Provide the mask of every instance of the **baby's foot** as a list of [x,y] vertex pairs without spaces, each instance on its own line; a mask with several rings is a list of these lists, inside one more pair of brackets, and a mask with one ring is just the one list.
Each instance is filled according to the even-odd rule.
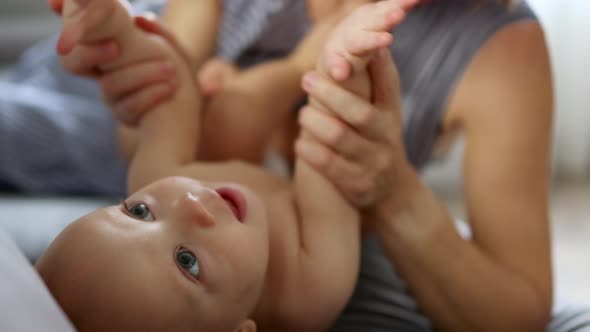
[[355,10],[339,24],[328,39],[323,53],[320,58],[318,70],[323,73],[327,74],[337,81],[342,81],[359,72],[364,71],[374,51],[387,46],[394,40],[390,31],[404,19],[406,11],[418,2],[417,0],[385,0],[364,5]]
[[130,5],[126,0],[65,0],[63,4],[63,9],[62,13],[63,21],[63,28],[57,48],[59,53],[63,55],[69,53],[77,43],[90,43],[102,40],[113,38],[123,33],[125,29],[130,29],[133,24]]

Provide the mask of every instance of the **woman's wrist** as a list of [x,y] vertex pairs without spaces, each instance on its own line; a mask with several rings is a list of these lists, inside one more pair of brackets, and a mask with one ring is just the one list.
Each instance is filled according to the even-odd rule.
[[425,243],[429,243],[429,239],[436,236],[444,227],[440,228],[448,218],[448,214],[444,206],[430,189],[424,184],[416,171],[408,162],[400,163],[396,169],[396,179],[393,184],[393,188],[388,194],[378,201],[367,211],[366,218],[370,219],[374,229],[379,237],[385,236],[388,240],[395,238]]

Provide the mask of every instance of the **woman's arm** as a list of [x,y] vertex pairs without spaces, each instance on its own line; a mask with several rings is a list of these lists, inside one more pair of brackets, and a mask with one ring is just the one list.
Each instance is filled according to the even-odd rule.
[[[467,142],[465,169],[468,213],[474,236],[471,242],[460,237],[445,206],[422,182],[405,158],[400,158],[399,138],[390,140],[389,157],[382,158],[380,169],[343,157],[343,152],[355,147],[357,151],[373,151],[373,155],[385,153],[377,144],[364,143],[344,128],[339,140],[314,142],[324,150],[303,157],[343,189],[352,189],[344,166],[348,163],[364,166],[374,183],[364,192],[378,192],[376,204],[370,215],[376,219],[376,230],[386,253],[403,277],[421,307],[442,331],[542,331],[550,316],[552,294],[548,215],[548,191],[552,106],[551,79],[546,48],[541,30],[536,23],[521,23],[502,31],[485,46],[469,68],[454,97],[446,121],[445,126],[461,125],[465,129]],[[368,109],[350,96],[349,103],[329,98],[335,94],[335,87],[324,83],[317,93],[323,95],[323,100],[342,120],[349,111]],[[366,124],[375,123],[375,132],[385,132],[377,124],[386,120],[377,104],[368,114]],[[375,89],[382,89],[387,79],[378,76],[387,74],[387,70],[374,71]],[[389,121],[390,136],[395,137],[399,123]]]
[[[442,245],[447,238],[450,249],[456,243],[455,251],[463,252],[453,262],[458,272],[451,274],[453,268],[439,269],[449,274],[441,273],[438,281],[447,285],[442,306],[454,303],[455,318],[447,320],[441,315],[434,316],[440,307],[432,306],[433,319],[440,320],[440,325],[456,331],[460,321],[467,323],[466,329],[535,331],[543,329],[550,317],[552,290],[548,202],[552,114],[553,104],[550,67],[542,30],[536,22],[526,22],[514,25],[502,31],[485,46],[468,69],[451,102],[451,109],[445,121],[448,128],[457,125],[464,127],[467,143],[464,160],[465,189],[469,219],[474,235],[473,243],[455,240],[449,235],[440,239]],[[429,258],[440,268],[445,264],[442,257],[454,257],[453,248],[448,250],[436,251],[442,256]],[[428,202],[434,207],[433,195],[419,205]],[[462,293],[463,297],[453,296],[452,292]],[[468,275],[479,275],[476,281]]]

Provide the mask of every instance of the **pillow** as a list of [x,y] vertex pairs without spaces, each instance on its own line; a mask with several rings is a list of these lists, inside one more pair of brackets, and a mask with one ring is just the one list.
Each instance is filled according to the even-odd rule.
[[64,332],[74,331],[73,327],[50,294],[39,276],[13,241],[0,228],[0,269],[2,276],[0,280],[0,331],[31,331]]

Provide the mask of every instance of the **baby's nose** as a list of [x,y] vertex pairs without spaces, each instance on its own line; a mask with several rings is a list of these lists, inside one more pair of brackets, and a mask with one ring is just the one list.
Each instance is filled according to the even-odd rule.
[[215,225],[215,218],[207,209],[204,203],[200,197],[189,192],[180,199],[179,206],[183,213],[183,218],[190,222],[203,227],[210,227]]

